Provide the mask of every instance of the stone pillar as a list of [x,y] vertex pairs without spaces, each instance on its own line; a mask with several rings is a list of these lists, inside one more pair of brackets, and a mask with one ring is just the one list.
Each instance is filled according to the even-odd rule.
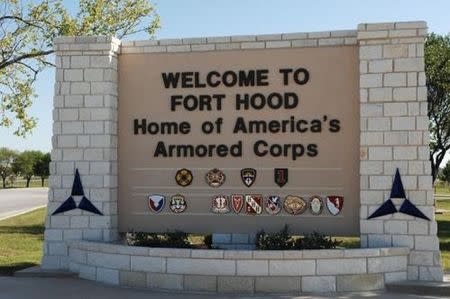
[[[360,142],[361,208],[360,219],[361,241],[363,247],[391,247],[405,246],[412,249],[409,259],[407,280],[430,280],[441,281],[443,277],[437,234],[437,226],[434,215],[435,211],[429,155],[429,141],[426,82],[424,68],[424,41],[427,31],[426,22],[401,22],[396,23],[361,24],[358,27],[358,34],[360,66],[360,95],[361,131]],[[381,205],[389,197],[396,167],[399,168],[407,196],[416,207],[432,220],[428,221],[399,213],[368,220],[367,217]]]
[[[61,37],[54,40],[56,60],[56,76],[53,117],[52,161],[50,167],[48,215],[46,221],[44,254],[41,267],[51,269],[69,269],[67,244],[72,240],[91,240],[108,242],[118,239],[117,198],[117,107],[118,103],[117,82],[118,56],[120,41],[114,38],[104,37]],[[84,194],[104,216],[97,215],[77,208],[54,216],[51,214],[70,196],[76,168],[78,169],[84,189]],[[78,207],[80,198],[74,197]]]

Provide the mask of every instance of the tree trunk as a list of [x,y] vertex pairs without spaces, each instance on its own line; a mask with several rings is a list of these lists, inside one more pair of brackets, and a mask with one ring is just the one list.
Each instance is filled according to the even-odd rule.
[[3,188],[6,188],[6,177],[4,177],[2,178],[3,184]]
[[44,181],[45,179],[42,175],[41,180],[41,184],[43,188],[44,186]]
[[29,188],[31,178],[26,178],[26,188]]

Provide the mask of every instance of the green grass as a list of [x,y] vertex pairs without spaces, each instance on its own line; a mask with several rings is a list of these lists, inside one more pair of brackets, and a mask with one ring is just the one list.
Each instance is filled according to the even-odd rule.
[[44,221],[46,213],[46,208],[41,208],[34,211],[21,215],[0,221],[0,275],[11,275],[16,271],[28,267],[34,266],[39,264],[42,257],[44,225]]
[[[6,188],[26,188],[26,181],[24,180],[16,180],[13,185],[8,182],[6,184]],[[40,178],[36,179],[32,179],[30,182],[30,188],[41,187],[42,187],[42,183]],[[48,187],[48,179],[45,179],[44,182],[44,187]],[[0,189],[3,189],[3,185],[1,181],[0,182]]]
[[435,194],[438,195],[450,195],[450,188],[449,184],[440,182],[439,182],[434,185]]
[[436,219],[438,224],[438,236],[440,241],[440,245],[441,255],[443,266],[445,271],[450,271],[450,200],[437,200],[436,203],[438,209],[445,209],[449,211],[449,213],[439,214],[436,215]]

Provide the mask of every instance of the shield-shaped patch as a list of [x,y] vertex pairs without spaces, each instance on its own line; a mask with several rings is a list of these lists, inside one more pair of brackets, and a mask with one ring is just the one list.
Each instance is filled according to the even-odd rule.
[[262,212],[263,196],[261,195],[245,195],[246,211],[247,214],[250,215],[254,215],[261,214]]
[[343,207],[344,199],[344,197],[342,196],[338,196],[332,195],[327,197],[326,204],[329,211],[334,216],[340,213]]
[[268,214],[274,215],[278,214],[281,210],[282,206],[282,201],[280,196],[269,196],[266,201],[265,204],[265,209]]
[[241,178],[243,182],[247,187],[251,187],[255,181],[256,179],[256,175],[257,173],[255,169],[251,168],[245,168],[241,170]]
[[288,181],[288,169],[286,168],[275,168],[274,171],[274,180],[276,184],[280,187],[283,187]]
[[228,201],[227,197],[223,195],[217,195],[212,198],[211,205],[211,211],[214,213],[220,214],[224,214],[229,212]]
[[165,204],[165,196],[154,194],[156,195],[152,195],[148,196],[148,205],[150,209],[151,210],[156,213],[157,213],[161,212],[164,208]]
[[239,194],[233,194],[235,195],[231,195],[231,204],[232,208],[235,213],[239,214],[242,209],[244,202],[244,196]]

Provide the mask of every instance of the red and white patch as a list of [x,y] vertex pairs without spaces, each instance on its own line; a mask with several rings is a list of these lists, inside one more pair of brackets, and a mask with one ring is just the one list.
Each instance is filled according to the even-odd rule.
[[244,196],[239,194],[233,194],[235,195],[231,195],[231,204],[232,208],[235,213],[239,214],[243,207],[244,203]]
[[262,195],[245,195],[246,211],[247,214],[252,215],[262,214],[263,197]]
[[331,195],[333,196],[328,196],[326,200],[326,204],[329,211],[334,216],[340,213],[343,207],[344,199],[344,197],[342,196],[337,196]]

